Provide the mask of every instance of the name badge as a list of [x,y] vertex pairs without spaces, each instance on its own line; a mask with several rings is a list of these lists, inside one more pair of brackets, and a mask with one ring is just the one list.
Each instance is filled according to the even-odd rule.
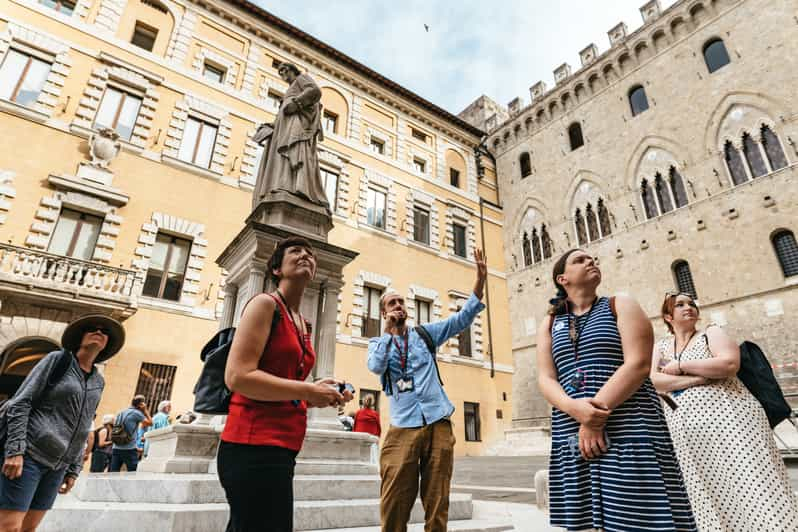
[[406,376],[401,378],[396,381],[396,385],[399,393],[402,393],[414,390],[414,378],[411,376]]

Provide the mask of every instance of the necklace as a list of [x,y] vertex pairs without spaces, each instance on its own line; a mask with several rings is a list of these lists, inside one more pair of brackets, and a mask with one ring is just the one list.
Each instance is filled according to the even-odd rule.
[[688,338],[681,350],[677,354],[677,341],[675,333],[674,336],[674,350],[673,348],[674,357],[677,363],[681,361],[681,356],[689,345],[693,337],[696,333],[696,330],[693,331]]
[[580,337],[582,332],[588,323],[590,319],[595,306],[598,301],[598,296],[593,301],[589,310],[586,314],[584,319],[580,325],[576,325],[577,317],[569,311],[568,315],[569,335],[574,351],[574,359],[578,360],[578,346]]

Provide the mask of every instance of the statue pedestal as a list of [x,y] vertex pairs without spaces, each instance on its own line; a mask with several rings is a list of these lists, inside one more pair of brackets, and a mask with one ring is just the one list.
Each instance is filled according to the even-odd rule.
[[323,206],[311,203],[295,195],[282,191],[272,193],[257,205],[246,221],[254,221],[264,225],[284,230],[299,236],[305,237],[312,241],[319,240],[327,243],[327,236],[333,225],[329,211]]
[[208,473],[211,465],[215,460],[219,442],[219,431],[214,427],[209,425],[191,424],[177,424],[148,432],[145,437],[149,443],[148,456],[138,465],[138,471],[162,473]]

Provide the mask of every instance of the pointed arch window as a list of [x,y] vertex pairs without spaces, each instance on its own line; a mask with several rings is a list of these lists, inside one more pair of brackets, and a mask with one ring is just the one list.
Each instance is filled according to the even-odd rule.
[[688,262],[684,260],[677,260],[672,266],[672,270],[677,289],[680,292],[691,295],[693,298],[697,298],[697,294]]
[[748,180],[747,174],[742,159],[738,150],[733,145],[731,141],[727,141],[724,147],[724,157],[734,186],[741,184]]
[[543,257],[547,259],[553,255],[553,243],[548,233],[546,225],[542,223],[541,230],[541,245],[542,249]]
[[597,203],[597,208],[600,228],[602,236],[606,236],[612,233],[610,216],[609,212],[604,203],[603,199],[599,199]]
[[541,245],[540,238],[538,234],[537,229],[533,229],[532,234],[531,242],[534,261],[536,263],[542,261]]
[[574,222],[576,231],[578,245],[588,244],[587,233],[584,219],[579,208],[577,208],[575,212]]
[[683,179],[677,169],[672,166],[669,172],[669,185],[672,196],[675,203],[675,208],[679,208],[687,205],[688,201]]
[[524,266],[528,266],[532,264],[532,256],[529,237],[526,231],[523,235],[523,240],[522,242],[523,250]]
[[775,232],[771,238],[771,241],[785,277],[789,277],[798,275],[798,244],[793,232],[789,230],[784,229]]
[[761,139],[763,147],[772,171],[778,170],[787,166],[787,160],[779,139],[775,133],[766,125],[761,126]]
[[661,214],[664,214],[674,209],[673,208],[671,201],[670,193],[667,186],[660,173],[655,174],[655,191]]
[[750,134],[746,133],[743,136],[743,151],[750,170],[752,177],[756,178],[766,174],[767,170],[766,166],[764,162],[760,148],[756,141],[752,138]]
[[591,204],[588,202],[585,212],[585,216],[587,221],[588,233],[590,241],[593,241],[599,239],[600,235],[598,227],[598,221],[595,213]]
[[521,175],[522,178],[526,177],[531,175],[531,162],[529,152],[525,152],[520,155],[519,160]]
[[652,190],[647,179],[643,179],[641,183],[641,196],[647,220],[658,216],[658,211],[656,201]]

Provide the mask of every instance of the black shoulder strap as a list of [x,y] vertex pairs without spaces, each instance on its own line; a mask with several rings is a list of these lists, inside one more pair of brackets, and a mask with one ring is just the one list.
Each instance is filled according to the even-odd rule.
[[69,369],[72,361],[73,355],[68,349],[63,349],[60,353],[51,373],[47,381],[47,386],[51,388],[61,381]]
[[440,373],[437,361],[436,351],[436,347],[434,342],[431,336],[427,330],[422,326],[418,326],[414,328],[424,341],[430,353],[435,366],[436,372],[441,386],[443,386],[443,382]]

